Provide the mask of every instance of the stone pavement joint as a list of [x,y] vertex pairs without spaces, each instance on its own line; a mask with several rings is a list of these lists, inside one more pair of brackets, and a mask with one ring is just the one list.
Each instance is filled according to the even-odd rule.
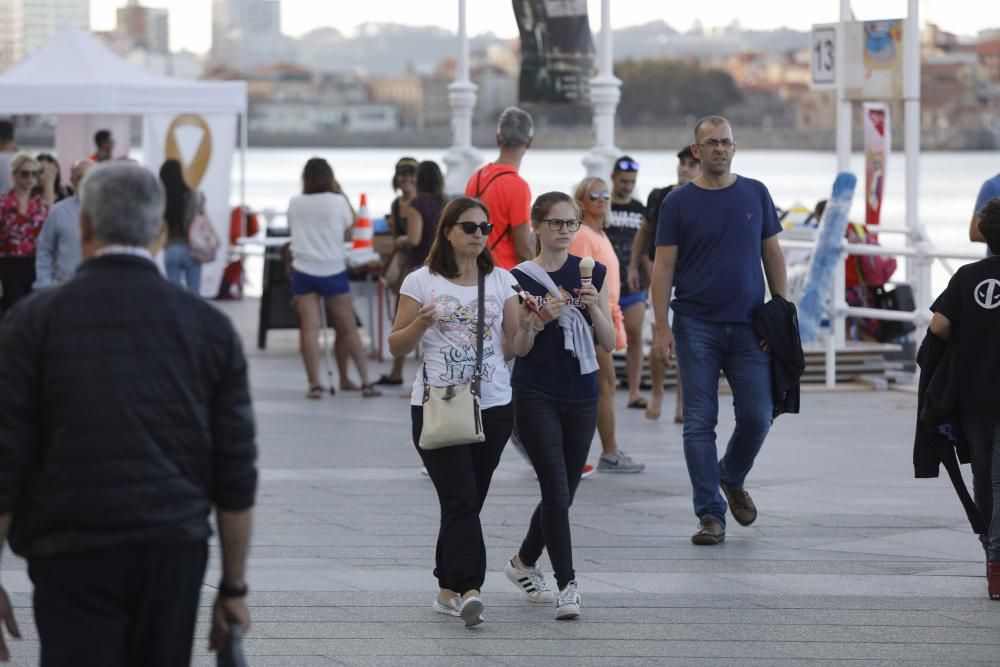
[[[439,507],[431,483],[419,474],[420,461],[410,439],[407,387],[388,389],[380,400],[346,392],[309,402],[294,331],[271,332],[267,351],[256,351],[256,300],[221,305],[236,321],[248,352],[259,430],[261,479],[249,573],[252,627],[245,644],[254,667],[356,665],[481,665],[510,666],[665,665],[1000,664],[1000,604],[987,600],[982,551],[946,478],[914,480],[911,454],[916,398],[910,393],[861,391],[803,393],[802,414],[778,417],[747,484],[759,509],[759,520],[747,529],[729,520],[726,543],[712,548],[689,544],[695,525],[679,427],[665,419],[653,424],[625,406],[625,391],[617,396],[619,443],[648,468],[636,476],[596,476],[582,482],[571,514],[575,558],[583,603],[581,621],[556,623],[551,606],[526,603],[501,573],[505,562],[517,548],[540,493],[531,470],[513,450],[505,451],[482,516],[490,569],[483,591],[486,623],[472,630],[430,610],[437,586],[432,574]],[[0,577],[11,595],[25,639],[10,642],[14,666],[37,662],[38,645],[30,608],[30,586],[22,560],[4,557]],[[193,664],[215,665],[206,648],[212,587],[204,587]],[[723,395],[718,435],[723,446],[732,429],[731,400]],[[205,582],[218,580],[218,554],[214,551]],[[372,378],[386,369],[373,362]],[[539,565],[552,578],[544,557]]]

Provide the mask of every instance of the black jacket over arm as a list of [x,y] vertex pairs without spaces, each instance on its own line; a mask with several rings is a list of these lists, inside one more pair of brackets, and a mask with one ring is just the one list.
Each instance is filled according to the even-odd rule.
[[779,295],[775,295],[771,300],[757,307],[752,314],[752,330],[770,347],[771,363],[770,361],[773,407],[773,417],[786,413],[798,413],[800,408],[800,380],[805,368],[804,354],[802,348],[795,305]]
[[986,523],[977,508],[964,482],[959,465],[970,461],[970,453],[961,433],[958,393],[959,378],[955,354],[957,347],[936,336],[928,328],[917,355],[917,362],[921,370],[918,388],[918,406],[913,453],[915,478],[938,477],[940,465],[944,465],[974,531],[978,534],[986,534]]
[[73,280],[58,288],[33,294],[8,313],[0,330],[0,513],[14,512],[10,541],[14,551],[27,558],[205,540],[210,533],[208,516],[212,507],[235,512],[253,507],[257,480],[254,420],[241,344],[229,319],[209,304],[163,279],[152,261],[128,255],[109,255],[86,262]]

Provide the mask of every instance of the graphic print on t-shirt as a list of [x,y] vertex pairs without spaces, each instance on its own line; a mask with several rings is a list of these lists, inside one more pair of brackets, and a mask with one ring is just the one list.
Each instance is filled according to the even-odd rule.
[[984,309],[991,310],[1000,306],[1000,281],[991,278],[982,281],[976,287],[974,293],[974,299],[977,304]]
[[[435,326],[450,344],[439,348],[438,352],[442,357],[445,369],[438,379],[448,384],[460,385],[470,382],[475,370],[477,346],[478,307],[476,298],[470,302],[463,304],[453,295],[442,295],[432,291],[432,302],[436,307],[438,318]],[[495,295],[485,297],[486,316],[484,321],[483,382],[492,381],[495,365],[487,361],[496,354],[491,327],[502,312],[502,306]]]

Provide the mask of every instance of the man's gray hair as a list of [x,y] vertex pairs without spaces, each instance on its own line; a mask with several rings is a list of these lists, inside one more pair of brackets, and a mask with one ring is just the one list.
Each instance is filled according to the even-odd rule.
[[498,120],[497,135],[501,148],[519,148],[527,145],[533,137],[533,120],[529,113],[517,107],[508,107],[503,111]]
[[158,236],[162,227],[165,208],[165,192],[159,178],[147,169],[134,163],[124,162],[115,162],[97,166],[89,170],[80,186],[81,213],[86,214],[92,224],[95,237],[100,243],[143,247],[149,247]]

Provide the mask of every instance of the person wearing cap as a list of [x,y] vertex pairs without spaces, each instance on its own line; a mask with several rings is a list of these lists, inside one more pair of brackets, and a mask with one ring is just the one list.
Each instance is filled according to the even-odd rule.
[[633,245],[638,233],[645,221],[646,207],[632,196],[638,175],[639,163],[625,154],[615,161],[611,175],[611,189],[610,214],[605,232],[618,258],[621,288],[619,299],[619,307],[622,313],[627,338],[626,351],[626,372],[628,388],[628,408],[645,409],[648,405],[639,393],[642,370],[642,330],[645,319],[646,305],[645,293],[648,274],[638,276],[638,280],[629,282],[629,274]]
[[[676,167],[677,183],[652,190],[647,199],[645,219],[633,242],[631,259],[629,265],[627,282],[630,286],[640,284],[640,271],[644,271],[646,276],[650,275],[655,252],[654,242],[659,211],[662,202],[671,191],[685,185],[701,173],[701,164],[694,156],[689,145],[677,152],[678,162]],[[663,385],[666,372],[666,367],[656,354],[649,354],[649,362],[651,377],[651,394],[645,412],[645,418],[658,421],[662,410]],[[683,423],[683,414],[680,373],[677,373],[676,379],[674,423]]]

